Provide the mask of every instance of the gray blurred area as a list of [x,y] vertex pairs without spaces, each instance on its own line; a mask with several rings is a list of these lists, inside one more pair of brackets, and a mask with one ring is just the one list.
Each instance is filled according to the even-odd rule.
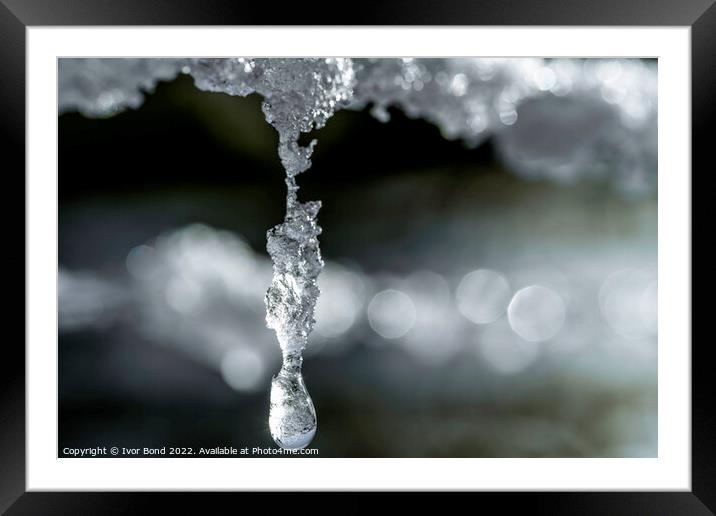
[[[382,125],[364,112],[339,112],[319,131],[312,169],[301,176],[299,197],[323,200],[321,245],[326,267],[318,282],[322,291],[304,363],[304,377],[317,409],[319,430],[313,443],[323,457],[654,457],[657,452],[657,193],[628,195],[597,179],[566,184],[516,176],[509,169],[510,161],[493,157],[490,140],[474,150],[443,139],[433,127],[393,112],[391,122]],[[265,231],[280,221],[284,193],[273,131],[263,122],[258,100],[195,91],[185,77],[158,86],[142,107],[106,120],[89,120],[75,113],[60,116],[60,261],[59,266],[60,446],[94,446],[105,440],[123,446],[272,446],[267,421],[269,382],[280,366],[280,351],[273,332],[266,328],[263,297],[271,279],[271,264],[265,251]],[[99,179],[96,168],[120,141],[122,149]],[[171,148],[182,150],[183,156],[169,158]]]

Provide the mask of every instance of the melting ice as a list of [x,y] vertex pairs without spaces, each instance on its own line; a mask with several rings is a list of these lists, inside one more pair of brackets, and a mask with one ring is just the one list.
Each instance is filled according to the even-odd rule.
[[302,353],[315,323],[314,311],[320,292],[316,281],[323,267],[318,240],[321,230],[316,221],[321,202],[300,203],[296,197],[295,178],[290,175],[287,179],[288,187],[287,210],[284,222],[269,230],[267,236],[267,249],[273,262],[273,279],[265,298],[267,310],[266,317],[267,325],[275,331],[283,353],[283,364],[279,374],[272,379],[269,422],[272,437],[279,446],[292,449],[303,448],[309,444],[316,432],[316,413],[302,376]]

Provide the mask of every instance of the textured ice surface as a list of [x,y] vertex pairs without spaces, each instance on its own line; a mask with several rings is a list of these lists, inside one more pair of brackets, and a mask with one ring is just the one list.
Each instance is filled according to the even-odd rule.
[[315,411],[301,375],[302,353],[315,323],[314,310],[320,292],[316,281],[323,267],[318,239],[321,230],[316,221],[321,202],[299,202],[295,176],[311,167],[310,157],[316,140],[304,147],[297,144],[300,134],[322,127],[335,110],[342,106],[352,95],[353,73],[351,61],[346,59],[266,59],[248,60],[240,58],[193,60],[184,65],[183,71],[192,74],[198,88],[243,96],[255,92],[264,96],[262,107],[267,121],[279,132],[279,155],[286,172],[287,198],[285,220],[267,233],[267,249],[273,262],[273,278],[265,298],[267,325],[275,331],[284,355],[284,365],[272,382],[269,422],[272,435],[278,445],[285,448],[303,448],[309,444],[316,431]]
[[153,92],[158,81],[174,79],[178,75],[182,60],[176,59],[73,58],[71,58],[59,59],[58,74],[58,107],[60,113],[76,110],[87,116],[96,117],[109,116],[128,108],[138,108],[144,102],[144,92]]
[[371,103],[374,116],[383,121],[389,120],[388,106],[397,107],[413,118],[422,118],[438,126],[446,139],[461,139],[470,146],[476,146],[490,136],[494,136],[498,151],[510,170],[526,178],[546,178],[565,183],[586,176],[606,177],[621,191],[639,193],[654,188],[656,175],[657,81],[656,66],[637,59],[575,59],[453,58],[449,59],[354,59],[356,81],[353,108],[359,109]]
[[322,127],[331,116],[351,99],[354,79],[352,60],[339,58],[282,58],[260,59],[231,58],[211,59],[203,58],[173,59],[61,59],[59,65],[59,113],[77,110],[88,116],[107,116],[129,108],[137,108],[142,104],[145,92],[152,92],[159,80],[171,80],[180,73],[191,74],[198,89],[241,96],[257,93],[264,98],[262,106],[266,119],[280,134],[279,154],[288,176],[294,176],[310,167],[310,157],[313,146],[301,147],[296,143],[300,134]]
[[317,278],[323,267],[318,241],[321,229],[315,221],[320,206],[319,202],[300,203],[294,199],[289,199],[285,221],[267,232],[267,249],[273,262],[273,281],[266,295],[267,314],[266,318],[268,326],[275,330],[283,352],[301,351],[306,345],[308,336],[314,325],[314,308],[320,292],[317,283]]
[[269,422],[273,438],[278,445],[285,448],[303,448],[309,444],[316,431],[315,411],[301,375],[302,353],[315,323],[314,313],[319,294],[317,279],[323,267],[318,239],[321,230],[316,219],[321,202],[299,202],[295,176],[308,169],[315,140],[305,147],[298,145],[300,134],[322,127],[331,115],[352,96],[353,73],[351,61],[346,59],[228,59],[193,60],[182,69],[193,75],[198,88],[243,96],[256,91],[264,97],[262,107],[266,119],[279,133],[279,155],[286,172],[287,198],[285,220],[267,233],[267,249],[273,262],[273,279],[265,297],[267,325],[275,331],[284,355],[284,365],[272,382]]
[[313,146],[301,147],[297,142],[300,134],[309,132],[315,128],[321,128],[330,117],[351,98],[354,75],[351,59],[331,58],[324,59],[312,58],[290,58],[252,59],[236,58],[232,59],[191,59],[182,64],[183,71],[192,75],[198,88],[203,90],[227,93],[231,95],[245,96],[252,93],[257,93],[264,97],[262,108],[266,119],[279,133],[279,154],[288,176],[294,176],[310,167],[310,157]]
[[61,59],[59,66],[59,112],[76,109],[89,116],[104,116],[141,105],[144,92],[152,91],[157,81],[173,79],[180,71],[191,75],[199,89],[243,96],[253,93],[262,94],[265,118],[280,132],[279,154],[289,177],[309,168],[312,145],[300,148],[297,136],[323,126],[335,111],[344,108],[361,109],[370,105],[372,114],[382,121],[390,120],[388,108],[394,107],[414,118],[422,118],[438,126],[445,138],[460,139],[472,147],[493,136],[498,152],[511,171],[526,178],[543,178],[565,183],[583,177],[605,178],[625,193],[641,193],[655,189],[657,165],[657,65],[636,59],[449,58],[425,59],[276,58],[268,59],[226,58],[218,59]]

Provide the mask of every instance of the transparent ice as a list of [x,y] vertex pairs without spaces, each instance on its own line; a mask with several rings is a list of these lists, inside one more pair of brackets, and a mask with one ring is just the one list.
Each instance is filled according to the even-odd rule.
[[297,199],[295,179],[287,166],[287,181],[288,189],[285,221],[267,232],[267,250],[273,262],[273,280],[265,296],[267,325],[275,331],[283,353],[283,363],[280,373],[272,379],[269,422],[272,436],[279,446],[290,449],[303,448],[309,444],[316,432],[316,416],[314,406],[305,386],[302,375],[302,353],[315,323],[314,311],[320,292],[316,281],[324,265],[320,252],[318,237],[321,230],[316,221],[321,202],[300,203]]
[[305,447],[312,441],[317,429],[317,422],[315,408],[306,388],[301,372],[301,368],[303,359],[300,352],[288,352],[284,354],[282,369],[272,380],[270,399],[269,427],[274,440],[280,447],[288,449],[300,449]]
[[262,108],[267,121],[279,132],[279,155],[286,172],[287,196],[285,220],[267,233],[267,250],[273,262],[273,279],[265,298],[267,325],[275,331],[284,356],[283,368],[272,380],[269,423],[272,435],[278,445],[285,448],[303,448],[309,444],[316,432],[315,409],[302,377],[302,352],[315,323],[314,312],[320,292],[316,281],[323,267],[318,240],[321,230],[317,223],[317,215],[321,205],[317,201],[301,203],[298,199],[296,176],[310,167],[310,157],[316,140],[304,148],[297,143],[300,134],[322,127],[338,106],[351,97],[353,74],[350,59],[328,59],[198,60],[186,65],[185,71],[193,73],[198,88],[244,96],[255,91],[264,97]]

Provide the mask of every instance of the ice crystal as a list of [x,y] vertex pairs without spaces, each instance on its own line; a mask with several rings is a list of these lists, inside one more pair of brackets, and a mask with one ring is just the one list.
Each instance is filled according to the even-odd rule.
[[323,127],[336,110],[344,106],[352,97],[353,69],[351,60],[339,58],[317,59],[278,58],[252,59],[237,58],[233,59],[190,59],[183,64],[183,70],[193,76],[197,87],[203,90],[227,93],[231,95],[245,96],[252,93],[259,93],[264,99],[262,107],[266,120],[279,132],[279,155],[288,176],[292,177],[309,168],[313,144],[303,148],[297,144],[300,134]]
[[89,116],[104,116],[141,105],[145,92],[151,92],[159,80],[170,80],[180,73],[190,74],[199,89],[241,96],[257,93],[262,96],[265,119],[279,131],[279,155],[289,177],[309,169],[312,146],[298,146],[298,135],[322,127],[335,111],[348,107],[355,110],[370,106],[372,115],[387,122],[391,107],[435,124],[447,139],[460,139],[472,147],[492,136],[499,155],[513,172],[525,178],[544,178],[559,182],[573,181],[582,177],[603,177],[625,193],[651,192],[656,186],[657,130],[657,70],[654,64],[635,59],[454,58],[417,59],[283,58],[246,58],[192,59],[61,59],[59,67],[59,112],[76,109]]
[[311,441],[315,435],[317,427],[315,408],[306,388],[301,373],[302,358],[300,353],[286,353],[284,357],[283,365],[278,375],[273,378],[271,387],[269,425],[272,437],[280,447],[290,449],[300,449],[306,447]]
[[346,59],[198,59],[185,64],[184,72],[193,74],[196,85],[201,89],[243,96],[255,92],[263,96],[262,109],[267,120],[279,133],[279,156],[286,172],[287,196],[285,220],[267,233],[267,250],[273,262],[273,279],[265,297],[267,325],[275,331],[284,355],[284,365],[272,382],[270,414],[269,418],[272,434],[279,447],[301,448],[309,444],[316,430],[315,412],[301,375],[302,353],[315,323],[314,312],[320,292],[316,281],[323,267],[318,240],[321,230],[317,223],[317,215],[321,205],[317,201],[303,203],[298,200],[296,176],[310,167],[310,158],[316,140],[304,147],[297,142],[301,134],[322,127],[331,115],[352,97],[353,72],[351,60]]
[[285,351],[300,351],[305,347],[308,335],[312,330],[314,323],[314,308],[319,292],[316,280],[323,267],[318,241],[321,229],[315,221],[320,206],[319,202],[300,203],[294,200],[289,200],[285,221],[269,231],[267,237],[267,249],[274,264],[274,274],[272,283],[266,295],[267,314],[266,318],[269,327],[275,330],[281,347]]
[[59,113],[75,110],[87,116],[95,117],[110,116],[128,108],[137,108],[143,104],[145,92],[152,92],[159,81],[174,79],[179,73],[182,60],[174,59],[155,59],[65,58],[59,60],[58,73]]
[[388,106],[398,108],[413,118],[422,118],[438,126],[446,139],[461,139],[474,147],[493,135],[500,156],[508,165],[508,169],[526,178],[545,178],[560,182],[571,181],[584,176],[608,177],[616,187],[627,193],[650,191],[655,185],[656,174],[657,80],[656,67],[637,59],[577,59],[500,58],[435,59],[354,59],[356,83],[352,108],[359,109],[371,104],[371,113],[381,121],[389,120]]

